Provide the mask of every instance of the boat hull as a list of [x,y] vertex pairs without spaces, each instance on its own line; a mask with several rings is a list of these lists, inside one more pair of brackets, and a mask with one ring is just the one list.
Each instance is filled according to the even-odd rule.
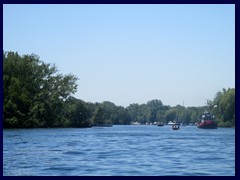
[[203,129],[217,129],[217,123],[211,120],[206,120],[208,121],[201,122],[197,124],[197,127]]
[[180,128],[180,124],[176,124],[172,125],[172,130],[178,130]]

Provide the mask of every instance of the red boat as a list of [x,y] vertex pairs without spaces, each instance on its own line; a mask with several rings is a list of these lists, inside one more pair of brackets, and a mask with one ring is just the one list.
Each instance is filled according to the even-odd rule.
[[197,124],[198,129],[199,128],[206,129],[215,129],[217,128],[217,124],[214,120],[214,115],[212,115],[212,114],[208,112],[204,112],[202,115],[201,121]]

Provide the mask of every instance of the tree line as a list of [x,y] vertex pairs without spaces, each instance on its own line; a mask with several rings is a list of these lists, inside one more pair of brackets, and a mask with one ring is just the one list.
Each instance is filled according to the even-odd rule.
[[158,99],[151,100],[143,104],[132,103],[127,107],[118,106],[111,102],[107,101],[96,103],[86,102],[72,96],[77,90],[77,86],[76,82],[78,78],[72,74],[64,75],[58,72],[56,66],[44,62],[40,60],[39,56],[33,54],[20,56],[17,52],[3,52],[3,82],[4,93],[3,122],[4,128],[32,128],[36,127],[40,128],[53,127],[89,127],[100,124],[119,124],[127,125],[137,121],[142,124],[158,122],[167,123],[176,119],[180,122],[185,123],[196,123],[199,119],[203,111],[208,110],[214,113],[220,126],[235,126],[235,88],[224,89],[216,93],[216,95],[213,100],[208,100],[207,105],[200,107],[186,107],[179,105],[172,107],[164,104]]

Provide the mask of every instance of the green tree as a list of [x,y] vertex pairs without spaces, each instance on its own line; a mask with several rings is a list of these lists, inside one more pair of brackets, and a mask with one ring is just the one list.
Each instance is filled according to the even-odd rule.
[[94,125],[101,125],[106,124],[106,117],[105,119],[106,115],[106,112],[102,106],[101,105],[97,107],[93,114],[92,120]]
[[136,102],[136,104],[131,104],[126,108],[130,117],[131,121],[131,122],[135,122],[139,120],[138,119],[139,114],[138,116],[139,110],[138,111],[139,107],[139,106]]
[[14,52],[3,52],[3,71],[4,93],[4,128],[39,127],[52,127],[65,126],[66,120],[63,115],[64,111],[64,101],[68,98],[70,94],[75,93],[77,87],[76,83],[77,78],[72,75],[62,75],[57,73],[57,68],[53,65],[47,64],[40,60],[38,56],[34,55],[25,55],[21,56]]
[[167,110],[165,114],[165,123],[169,123],[167,122],[172,121],[176,119],[177,114],[177,110],[172,108],[168,110]]
[[230,88],[224,92],[219,102],[219,110],[221,114],[221,120],[223,123],[224,124],[228,124],[228,126],[234,126],[235,124],[235,90],[234,88],[230,89]]
[[91,127],[92,123],[90,120],[90,113],[86,106],[86,104],[84,101],[77,99],[73,97],[69,97],[65,104],[66,110],[66,116],[70,123],[70,126],[75,127]]
[[156,121],[157,121],[157,117],[158,111],[160,111],[161,110],[163,105],[161,101],[162,100],[155,100],[157,99],[153,100],[147,102],[148,110],[147,116],[148,118],[146,119],[150,120],[148,121],[152,123]]

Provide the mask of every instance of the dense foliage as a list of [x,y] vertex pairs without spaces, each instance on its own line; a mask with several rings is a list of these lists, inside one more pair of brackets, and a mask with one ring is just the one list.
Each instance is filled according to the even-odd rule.
[[235,124],[235,88],[231,88],[227,89],[222,89],[222,91],[217,92],[215,97],[213,101],[208,101],[208,104],[210,111],[214,113],[219,122],[219,125],[222,126],[228,126],[226,127],[234,126]]
[[100,103],[85,102],[72,96],[77,90],[76,77],[73,75],[63,75],[59,73],[54,65],[48,64],[41,61],[37,55],[27,55],[21,56],[14,52],[3,52],[3,59],[4,103],[4,128],[20,128],[43,127],[89,127],[93,125],[106,124],[129,124],[136,122],[143,124],[153,124],[157,122],[167,123],[170,121],[176,120],[182,123],[196,123],[203,111],[208,110],[214,113],[220,126],[235,126],[235,88],[219,91],[211,102],[210,99],[205,107],[186,107],[179,105],[172,107],[165,105],[158,99],[149,101],[145,104],[131,104],[127,107],[117,106],[113,103],[107,101]]
[[51,127],[68,126],[72,123],[65,117],[65,102],[72,93],[76,92],[77,88],[76,82],[77,78],[72,75],[64,75],[57,73],[56,67],[45,63],[39,60],[39,57],[35,55],[29,55],[19,56],[18,53],[10,52],[7,53],[3,53],[3,70],[4,92],[4,126],[9,128],[14,127],[20,128],[23,127]]

